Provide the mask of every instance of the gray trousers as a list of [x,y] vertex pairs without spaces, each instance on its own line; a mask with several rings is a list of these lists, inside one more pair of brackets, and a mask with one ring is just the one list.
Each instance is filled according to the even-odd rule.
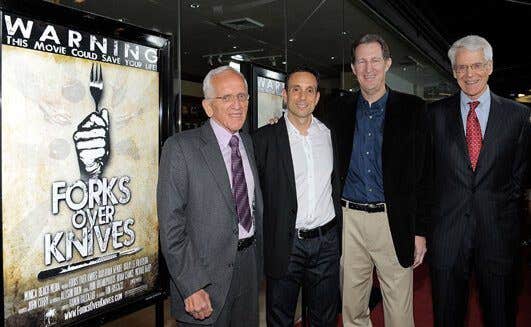
[[177,321],[177,326],[181,327],[197,327],[201,326],[224,327],[258,327],[259,323],[258,312],[258,283],[256,257],[256,246],[254,244],[241,251],[238,251],[235,259],[233,275],[225,303],[215,323],[206,325],[200,323],[194,324],[185,323]]

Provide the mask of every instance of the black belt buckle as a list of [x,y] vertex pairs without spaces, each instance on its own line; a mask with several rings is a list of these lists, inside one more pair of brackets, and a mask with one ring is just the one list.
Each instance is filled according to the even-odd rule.
[[385,210],[385,203],[360,203],[352,202],[347,200],[341,199],[341,205],[345,207],[353,210],[364,211],[369,213],[384,212]]
[[315,228],[306,230],[302,229],[296,229],[297,238],[302,240],[314,238],[320,235],[324,235],[325,234],[337,224],[337,219],[335,218],[323,225]]
[[384,204],[380,203],[370,203],[365,207],[367,208],[366,211],[370,213],[378,212],[382,212],[386,210],[385,209]]
[[237,251],[241,251],[247,248],[253,244],[255,240],[255,236],[253,234],[253,236],[246,238],[238,240],[237,249]]

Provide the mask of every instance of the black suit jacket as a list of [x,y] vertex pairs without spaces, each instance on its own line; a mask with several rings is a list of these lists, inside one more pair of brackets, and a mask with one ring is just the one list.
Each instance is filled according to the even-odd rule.
[[[382,163],[384,194],[387,207],[391,233],[398,260],[403,267],[412,266],[414,253],[414,235],[425,236],[429,223],[429,217],[431,204],[430,197],[430,190],[432,186],[432,158],[429,137],[427,132],[425,104],[423,100],[415,96],[389,90],[384,121],[382,153]],[[354,95],[347,94],[338,98],[323,119],[326,125],[331,129],[333,137],[337,139],[338,157],[338,173],[343,188],[349,168],[352,150],[356,116],[358,93]]]
[[[264,203],[264,222],[263,226],[264,246],[264,267],[266,275],[273,278],[280,278],[286,273],[294,239],[296,218],[298,209],[293,164],[285,118],[281,117],[277,124],[263,126],[252,136],[255,148],[255,155]],[[332,137],[334,160],[332,178],[332,194],[336,217],[339,222],[338,232],[340,237],[341,231],[342,211],[339,203],[340,195],[339,180],[336,173],[337,166],[335,142]]]
[[471,168],[460,110],[460,93],[431,104],[429,110],[429,118],[435,146],[435,178],[433,222],[433,229],[429,245],[434,265],[440,268],[449,268],[454,264],[465,237],[472,238],[478,250],[478,260],[496,273],[509,273],[513,266],[519,238],[519,221],[522,212],[521,202],[525,175],[528,165],[530,153],[530,110],[525,106],[491,93],[491,106],[482,147],[475,172]]

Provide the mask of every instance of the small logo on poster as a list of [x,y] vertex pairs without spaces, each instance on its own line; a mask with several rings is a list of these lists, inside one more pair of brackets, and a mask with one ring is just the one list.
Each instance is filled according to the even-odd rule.
[[44,325],[47,326],[52,326],[57,324],[56,309],[52,308],[49,308],[44,315]]

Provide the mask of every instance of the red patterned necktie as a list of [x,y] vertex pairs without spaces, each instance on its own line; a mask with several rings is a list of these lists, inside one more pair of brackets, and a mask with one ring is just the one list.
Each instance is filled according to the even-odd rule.
[[252,220],[250,210],[247,186],[244,171],[241,154],[239,150],[239,138],[233,134],[229,142],[229,145],[231,149],[231,160],[232,180],[233,194],[235,201],[239,224],[248,232],[252,226]]
[[479,104],[479,101],[468,102],[470,109],[467,117],[466,128],[466,140],[471,164],[473,170],[475,170],[482,145],[482,136],[480,124],[475,110]]

